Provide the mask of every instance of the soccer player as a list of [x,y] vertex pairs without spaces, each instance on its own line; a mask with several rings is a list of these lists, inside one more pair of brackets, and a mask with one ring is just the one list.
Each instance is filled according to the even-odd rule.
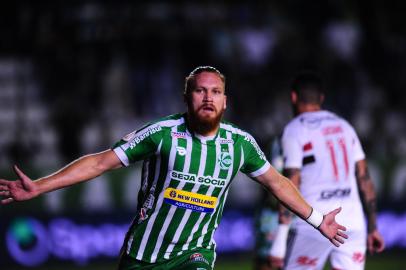
[[345,227],[335,222],[335,217],[340,211],[339,207],[324,216],[305,201],[294,186],[271,166],[251,135],[229,123],[221,121],[226,108],[225,77],[216,68],[205,66],[194,69],[185,80],[184,98],[188,112],[165,117],[147,125],[136,131],[125,136],[110,149],[99,153],[83,156],[60,170],[46,177],[33,181],[14,165],[18,179],[14,181],[0,180],[0,195],[4,196],[1,202],[5,204],[15,201],[22,201],[34,198],[40,194],[89,180],[107,171],[129,165],[143,159],[142,183],[138,196],[138,210],[125,238],[119,262],[119,269],[213,269],[215,258],[215,244],[213,236],[219,224],[230,185],[237,172],[242,171],[263,185],[290,209],[317,229],[335,245],[340,245],[347,236],[344,232]]
[[[293,229],[286,247],[290,218],[290,212],[281,207],[279,229],[271,253],[274,266],[282,267],[284,263],[283,259],[286,251],[285,269],[322,269],[328,257],[333,269],[348,269],[355,270],[364,268],[367,248],[370,253],[381,252],[384,248],[384,242],[376,226],[376,197],[372,180],[369,174],[364,152],[356,133],[351,125],[346,121],[333,113],[321,108],[324,98],[324,91],[322,81],[318,74],[310,71],[299,73],[293,81],[291,88],[291,101],[294,110],[295,118],[286,125],[282,138],[282,144],[284,160],[284,173],[299,189],[303,197],[314,206],[323,212],[338,205],[342,206],[342,213],[336,218],[339,222],[346,225],[349,238],[345,245],[338,248],[334,246],[310,229],[308,225],[297,218],[293,223]],[[364,212],[369,225],[365,227]]]

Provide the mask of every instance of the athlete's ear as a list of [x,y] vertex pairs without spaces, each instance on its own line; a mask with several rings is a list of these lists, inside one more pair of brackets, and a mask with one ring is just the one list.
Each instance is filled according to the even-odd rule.
[[290,95],[291,101],[292,104],[296,105],[297,103],[297,98],[298,100],[297,93],[295,91],[291,91]]
[[225,94],[224,98],[223,109],[225,110],[227,106],[227,97]]

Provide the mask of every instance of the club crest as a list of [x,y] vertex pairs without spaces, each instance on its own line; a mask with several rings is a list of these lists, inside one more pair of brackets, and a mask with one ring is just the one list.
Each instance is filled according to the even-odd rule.
[[227,152],[222,152],[219,157],[218,159],[218,163],[221,169],[226,170],[230,167],[232,163],[232,159],[231,155]]

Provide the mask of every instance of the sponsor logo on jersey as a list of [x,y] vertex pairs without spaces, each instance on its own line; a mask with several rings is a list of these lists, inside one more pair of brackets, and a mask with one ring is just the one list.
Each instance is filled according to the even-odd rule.
[[[190,261],[195,262],[202,262],[208,264],[209,264],[208,260],[205,259],[202,254],[198,253],[195,253],[193,254],[189,257]],[[204,268],[196,268],[199,269],[206,269]]]
[[348,197],[351,193],[351,188],[346,188],[344,189],[339,189],[327,190],[323,190],[320,194],[320,198],[317,200],[327,200],[333,198],[341,198]]
[[155,185],[153,185],[147,198],[144,202],[142,207],[140,210],[138,222],[139,224],[150,216],[147,214],[150,209],[152,209],[155,201],[155,197],[154,195],[155,189]]
[[186,173],[175,171],[171,171],[171,175],[172,179],[185,182],[194,183],[198,183],[210,186],[213,185],[217,187],[221,187],[225,186],[225,182],[227,182],[223,179],[217,179],[210,176],[202,176],[194,174]]
[[265,154],[262,151],[253,137],[249,135],[246,135],[244,138],[244,140],[250,142],[255,149],[257,153],[262,160],[266,160]]
[[321,123],[321,119],[307,119],[301,118],[301,122],[308,128],[311,129],[315,129],[319,127]]
[[185,138],[187,137],[187,133],[185,132],[178,132],[172,131],[171,134],[172,137],[177,138]]
[[365,254],[362,252],[354,252],[352,258],[353,261],[357,263],[363,263],[365,260]]
[[299,265],[306,266],[316,266],[317,264],[318,258],[311,258],[307,256],[300,256],[297,258],[297,262]]
[[328,115],[327,116],[309,117],[311,118],[302,117],[300,118],[300,122],[306,126],[307,128],[314,129],[318,128],[322,122],[323,121],[328,121],[337,120],[337,117]]
[[176,148],[179,155],[181,156],[185,156],[187,152],[185,148],[180,146],[177,146]]
[[234,140],[230,139],[228,139],[220,138],[219,141],[220,144],[234,144]]
[[154,192],[151,188],[151,191],[143,205],[143,207],[147,208],[148,209],[152,209],[153,207],[154,202],[155,200],[155,196],[153,194]]
[[158,125],[158,126],[153,127],[146,130],[145,132],[134,137],[131,142],[129,147],[132,149],[138,144],[144,140],[146,138],[157,132],[161,131],[162,129],[162,127]]
[[147,209],[143,207],[144,208],[141,208],[139,213],[138,224],[139,224],[148,218],[150,216],[147,213]]
[[135,137],[136,131],[134,131],[124,136],[122,139],[127,142],[130,141]]
[[221,169],[225,170],[229,168],[230,167],[232,163],[232,159],[231,155],[227,152],[223,152],[219,155],[218,162],[218,163]]
[[197,212],[212,213],[216,207],[217,199],[216,197],[205,195],[187,191],[171,188],[167,188],[164,193],[164,201],[169,204],[182,208],[191,210]]

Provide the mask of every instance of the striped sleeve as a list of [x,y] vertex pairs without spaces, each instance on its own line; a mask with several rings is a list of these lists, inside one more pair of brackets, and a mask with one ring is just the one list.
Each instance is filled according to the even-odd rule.
[[113,150],[123,164],[123,165],[128,166],[132,163],[137,161],[142,160],[154,154],[158,147],[163,130],[159,124],[155,124],[146,127],[138,131],[133,132],[125,136],[118,142],[112,147]]
[[242,144],[244,156],[244,163],[240,170],[244,173],[251,177],[255,177],[259,176],[263,174],[270,168],[270,164],[267,160],[264,153],[260,148],[255,140],[250,134],[246,133],[245,135],[243,144]]

